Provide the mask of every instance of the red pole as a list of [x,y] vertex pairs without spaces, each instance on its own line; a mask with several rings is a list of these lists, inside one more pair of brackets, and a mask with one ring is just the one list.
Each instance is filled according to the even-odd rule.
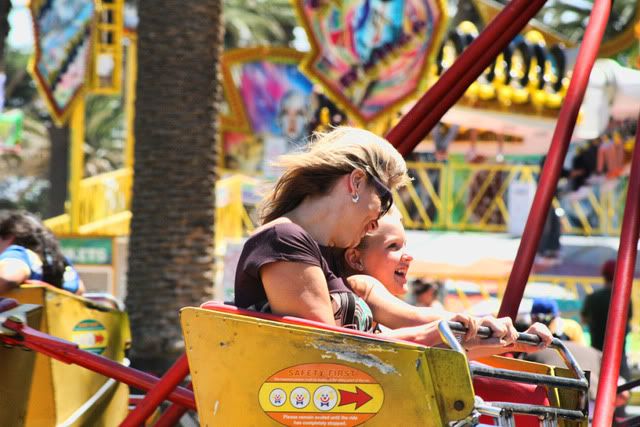
[[153,412],[180,383],[189,374],[189,367],[186,354],[182,354],[180,357],[171,367],[154,387],[149,391],[141,402],[139,402],[135,409],[129,413],[120,425],[120,427],[135,427],[144,426],[147,419],[151,416]]
[[543,228],[545,219],[553,198],[561,170],[569,145],[577,117],[605,29],[611,7],[611,0],[596,0],[593,7],[583,41],[580,46],[577,60],[566,96],[560,111],[559,117],[533,202],[500,308],[499,316],[508,316],[515,320],[533,262]]
[[452,105],[462,96],[469,85],[476,80],[498,55],[522,29],[547,0],[513,0],[501,11],[432,87],[385,137],[405,156],[423,139]]
[[[188,409],[177,404],[173,403],[162,415],[159,420],[155,423],[153,427],[172,427],[176,425]],[[190,382],[187,388],[192,389],[192,385]]]
[[[612,425],[617,384],[624,344],[629,303],[631,294],[637,254],[637,246],[640,228],[640,128],[637,129],[627,193],[614,280],[607,321],[601,368],[595,407],[593,427],[602,427]],[[640,116],[637,123],[640,126]]]
[[[10,345],[22,346],[39,352],[68,364],[72,363],[148,392],[158,384],[159,379],[152,375],[126,366],[102,356],[78,349],[76,345],[61,339],[50,336],[27,326],[9,319],[4,322],[3,326],[20,333],[19,339],[9,336],[0,336],[0,342],[5,342]],[[181,387],[178,387],[170,393],[167,399],[191,409],[196,409],[194,396],[191,391]]]

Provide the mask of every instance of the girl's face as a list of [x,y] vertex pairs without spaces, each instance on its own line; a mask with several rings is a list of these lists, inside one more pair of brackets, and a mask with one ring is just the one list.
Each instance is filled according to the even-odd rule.
[[[399,217],[395,215],[385,215],[379,222],[378,228],[367,236],[367,247],[360,251],[360,264],[355,268],[362,273],[375,277],[394,295],[401,296],[408,292],[406,275],[413,257],[406,253],[406,237],[404,228]],[[358,270],[361,265],[362,270]]]

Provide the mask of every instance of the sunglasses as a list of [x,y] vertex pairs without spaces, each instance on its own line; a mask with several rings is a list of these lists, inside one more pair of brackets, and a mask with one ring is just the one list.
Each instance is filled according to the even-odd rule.
[[380,199],[381,203],[379,218],[383,216],[389,211],[393,204],[393,198],[391,190],[367,168],[365,170],[369,176],[376,192]]

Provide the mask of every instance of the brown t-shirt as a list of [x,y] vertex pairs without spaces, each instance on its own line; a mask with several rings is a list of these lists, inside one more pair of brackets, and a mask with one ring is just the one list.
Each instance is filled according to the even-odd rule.
[[260,268],[267,264],[280,261],[302,263],[320,267],[325,277],[330,295],[335,318],[338,325],[355,329],[369,331],[372,327],[372,313],[366,302],[351,291],[344,281],[332,272],[321,252],[319,245],[303,228],[293,223],[280,223],[264,229],[250,237],[245,244],[239,259],[235,280],[235,304],[241,308],[247,308],[263,311],[269,311],[268,301],[260,275]]

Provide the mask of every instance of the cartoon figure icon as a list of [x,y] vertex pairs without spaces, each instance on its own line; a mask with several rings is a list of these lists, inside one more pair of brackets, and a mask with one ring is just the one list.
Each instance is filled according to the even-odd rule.
[[324,385],[319,387],[314,393],[314,404],[316,408],[322,411],[329,411],[335,407],[337,403],[338,399],[338,395],[335,389],[329,386]]
[[293,406],[300,409],[305,407],[309,404],[310,400],[310,394],[308,390],[302,387],[295,387],[291,392],[290,397],[290,401]]
[[286,399],[286,395],[285,391],[279,388],[275,388],[277,389],[272,390],[269,396],[269,399],[272,405],[278,407],[282,406],[285,403]]

